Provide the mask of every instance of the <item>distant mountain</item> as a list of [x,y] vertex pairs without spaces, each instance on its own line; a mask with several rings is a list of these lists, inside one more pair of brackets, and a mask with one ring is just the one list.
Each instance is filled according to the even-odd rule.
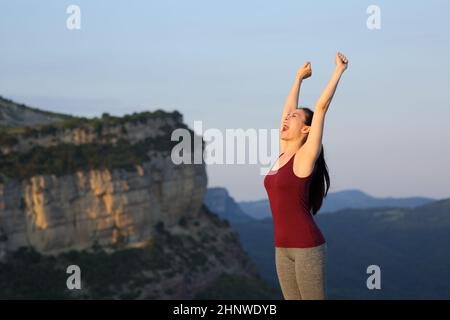
[[19,127],[39,125],[48,124],[70,119],[77,118],[70,115],[46,111],[20,104],[8,99],[6,99],[0,96],[0,127]]
[[386,197],[376,198],[378,197],[373,197],[359,190],[353,189],[330,193],[324,200],[324,204],[321,210],[323,212],[332,212],[347,208],[365,208],[388,207],[412,208],[437,200],[432,198],[420,197],[408,197],[402,198]]
[[[420,197],[415,197],[397,198],[391,197],[379,198],[373,197],[359,190],[353,189],[330,193],[325,198],[320,213],[327,213],[336,211],[347,208],[373,208],[380,207],[411,208],[425,204],[437,200],[432,198]],[[239,202],[241,209],[250,216],[256,219],[262,219],[271,217],[270,206],[268,200],[264,199],[265,200]]]
[[225,188],[217,187],[212,188],[208,188],[205,194],[204,198],[204,202],[206,206],[220,217],[227,220],[232,224],[236,222],[252,222],[254,219],[245,213],[235,201],[229,194]]
[[[328,253],[328,280],[329,298],[337,299],[450,299],[450,199],[445,199],[412,208],[393,208],[389,207],[360,209],[345,209],[333,214],[318,214],[316,220],[327,241]],[[255,261],[263,277],[278,287],[274,261],[273,229],[272,218],[249,223],[240,223],[233,226],[238,232],[244,248]],[[367,267],[374,264],[381,268],[381,290],[370,290],[366,288]]]
[[249,201],[243,201],[238,203],[240,207],[246,214],[255,219],[261,220],[267,218],[271,217],[271,212],[270,205],[268,199],[263,199],[265,200]]

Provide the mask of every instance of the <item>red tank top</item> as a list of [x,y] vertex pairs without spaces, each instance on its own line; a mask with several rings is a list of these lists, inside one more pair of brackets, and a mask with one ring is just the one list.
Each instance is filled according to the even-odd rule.
[[312,173],[307,177],[299,177],[294,174],[293,167],[295,153],[287,163],[276,171],[270,170],[264,179],[264,185],[268,195],[271,209],[274,227],[274,241],[276,247],[313,247],[323,244],[325,240],[312,215],[309,210],[309,185],[312,178]]

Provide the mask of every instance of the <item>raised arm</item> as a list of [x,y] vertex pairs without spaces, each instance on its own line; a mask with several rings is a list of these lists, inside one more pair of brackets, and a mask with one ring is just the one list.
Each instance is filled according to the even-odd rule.
[[[300,90],[303,79],[306,79],[312,75],[311,64],[310,62],[305,62],[298,70],[290,91],[285,101],[281,117],[279,129],[281,136],[281,132],[283,121],[289,113],[297,109],[298,103]],[[286,144],[286,141],[279,139],[280,149],[280,153],[284,152]]]
[[340,79],[342,75],[347,68],[348,64],[347,58],[342,54],[338,52],[336,55],[336,67],[327,85],[323,91],[316,104],[310,130],[308,136],[307,140],[302,148],[308,154],[315,160],[320,155],[322,144],[322,140],[325,116],[326,113],[333,97]]

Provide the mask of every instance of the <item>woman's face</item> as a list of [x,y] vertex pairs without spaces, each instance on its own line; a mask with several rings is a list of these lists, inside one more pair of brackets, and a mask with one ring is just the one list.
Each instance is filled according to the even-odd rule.
[[301,109],[297,109],[287,114],[287,115],[283,121],[281,129],[281,139],[285,140],[289,140],[298,138],[304,133],[308,132],[307,128],[310,126],[305,125],[305,114]]

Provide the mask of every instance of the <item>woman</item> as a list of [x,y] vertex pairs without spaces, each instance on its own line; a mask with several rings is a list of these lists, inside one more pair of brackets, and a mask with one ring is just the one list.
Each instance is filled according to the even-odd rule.
[[284,298],[288,300],[301,299],[327,299],[326,282],[326,242],[313,217],[319,210],[330,186],[330,181],[324,157],[322,138],[325,116],[336,89],[338,83],[348,64],[347,58],[339,52],[336,55],[336,67],[331,79],[318,100],[314,112],[307,108],[297,108],[300,88],[302,81],[312,75],[311,65],[308,61],[298,71],[292,88],[286,100],[281,119],[280,132],[280,155],[274,167],[266,176],[264,180],[264,185],[268,194],[274,225],[275,255],[276,270]]

